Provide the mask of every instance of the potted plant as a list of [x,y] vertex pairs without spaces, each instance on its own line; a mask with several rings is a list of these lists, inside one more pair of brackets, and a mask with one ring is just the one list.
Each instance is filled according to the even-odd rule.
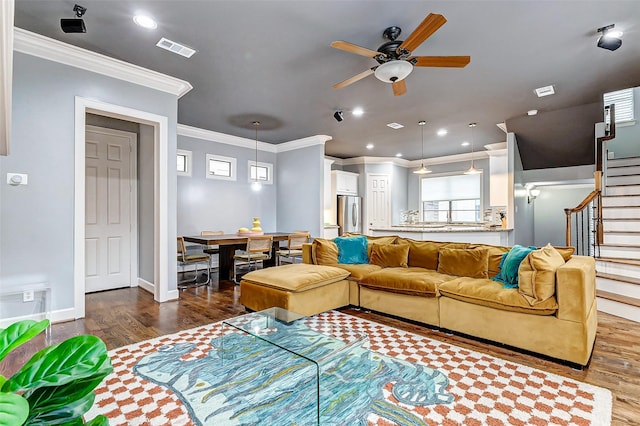
[[[14,374],[8,379],[0,375],[0,426],[29,425],[53,425],[57,424],[74,425],[108,425],[107,417],[101,415],[85,423],[83,416],[92,406],[95,398],[94,389],[113,369],[105,344],[98,337],[89,335],[79,335],[57,344],[46,347],[35,354]],[[0,329],[0,362],[13,350],[39,334],[49,326],[49,320],[38,321],[26,320],[17,322],[4,329]]]

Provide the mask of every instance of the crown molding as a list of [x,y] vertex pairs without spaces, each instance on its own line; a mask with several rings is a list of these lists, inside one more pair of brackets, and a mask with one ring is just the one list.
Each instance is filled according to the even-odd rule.
[[342,159],[341,165],[378,164],[393,164],[398,165],[404,167],[409,167],[410,162],[411,161],[395,157],[379,157],[364,156],[360,157],[355,157],[346,159]]
[[[226,134],[209,130],[194,127],[181,124],[177,124],[177,134],[183,136],[209,141],[231,145],[251,149],[255,149],[256,140]],[[280,144],[272,144],[258,141],[258,150],[273,153],[279,153],[303,148],[316,145],[323,145],[333,138],[326,135],[317,135]]]
[[276,152],[280,153],[283,152],[294,150],[317,145],[323,145],[328,141],[332,140],[332,137],[327,135],[316,135],[309,137],[295,140],[276,145]]
[[135,65],[75,46],[19,28],[14,28],[14,50],[23,53],[82,69],[175,95],[179,98],[190,91],[193,87],[189,82]]

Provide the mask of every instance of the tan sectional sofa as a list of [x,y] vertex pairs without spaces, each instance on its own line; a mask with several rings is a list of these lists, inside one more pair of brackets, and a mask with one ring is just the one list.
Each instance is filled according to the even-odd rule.
[[518,270],[519,288],[508,288],[490,278],[499,273],[502,255],[511,248],[486,245],[413,240],[395,237],[368,237],[368,264],[338,264],[338,248],[332,240],[317,239],[303,247],[303,263],[332,266],[348,271],[350,304],[512,346],[581,365],[587,365],[592,352],[597,326],[595,288],[595,263],[592,257],[572,255],[573,248],[554,248],[550,246],[534,251],[525,258]]

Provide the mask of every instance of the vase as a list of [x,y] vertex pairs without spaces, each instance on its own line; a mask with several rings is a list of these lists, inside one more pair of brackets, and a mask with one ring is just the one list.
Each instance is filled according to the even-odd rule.
[[260,219],[259,217],[254,217],[253,219],[252,232],[261,232],[262,230]]

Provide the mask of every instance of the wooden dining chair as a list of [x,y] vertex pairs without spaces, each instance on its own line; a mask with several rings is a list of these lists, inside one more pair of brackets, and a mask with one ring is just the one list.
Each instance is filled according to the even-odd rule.
[[[179,268],[189,265],[195,265],[196,271],[194,279],[186,281],[178,282],[178,288],[183,289],[194,286],[207,285],[210,281],[210,274],[209,265],[210,259],[209,255],[202,253],[198,253],[188,254],[186,248],[185,242],[183,237],[177,237],[177,259]],[[207,276],[206,282],[200,283],[197,282],[199,272],[198,265],[201,263],[206,264]]]
[[245,252],[236,254],[234,256],[233,268],[234,274],[233,279],[237,284],[237,262],[242,262],[249,265],[249,270],[251,270],[251,265],[254,265],[257,269],[257,262],[262,262],[271,258],[273,240],[273,236],[249,236],[247,239],[247,243]]
[[290,259],[292,263],[295,263],[295,258],[300,257],[298,258],[302,259],[302,250],[303,244],[308,243],[310,239],[310,234],[307,232],[298,232],[296,231],[288,236],[287,242],[286,246],[282,247],[276,251],[276,260],[278,267],[281,262],[281,258],[286,258]]
[[[203,253],[209,255],[209,269],[213,268],[213,257],[219,254],[219,246],[215,245],[210,246],[204,246]],[[224,231],[201,231],[201,236],[209,236],[224,235]]]

